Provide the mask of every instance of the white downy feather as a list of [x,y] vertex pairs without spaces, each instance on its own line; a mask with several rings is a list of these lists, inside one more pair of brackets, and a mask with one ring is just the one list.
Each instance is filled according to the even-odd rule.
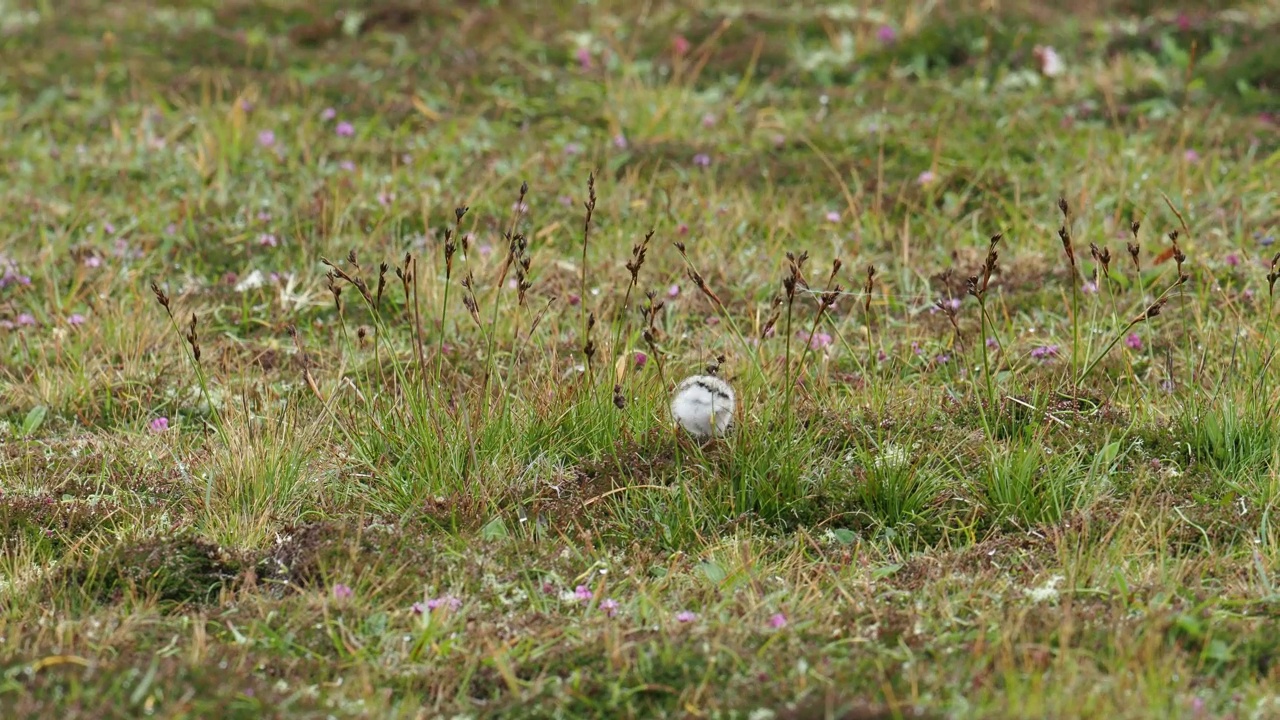
[[694,375],[686,379],[677,387],[670,406],[673,417],[687,432],[701,440],[722,436],[732,427],[735,399],[733,390],[723,379],[710,375]]

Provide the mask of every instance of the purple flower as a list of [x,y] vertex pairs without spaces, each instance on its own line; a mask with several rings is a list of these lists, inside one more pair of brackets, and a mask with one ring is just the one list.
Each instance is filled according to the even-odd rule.
[[920,355],[922,351],[920,347],[918,342],[913,341],[911,345],[912,350],[915,355]]
[[959,310],[962,305],[962,300],[958,297],[953,297],[946,300],[946,305],[953,310]]
[[881,43],[888,44],[895,42],[897,38],[897,32],[891,25],[881,25],[878,29],[876,34],[878,39]]
[[115,226],[110,222],[106,222],[103,227],[107,234],[114,234],[116,230]]
[[825,217],[828,222],[837,223],[840,221],[841,217],[840,213],[837,211],[828,211]]
[[117,257],[126,258],[137,258],[142,257],[142,251],[133,249],[127,241],[121,238],[117,238],[113,244],[113,252]]
[[687,224],[681,223],[677,228],[677,233],[681,235],[685,235],[689,233],[689,228]]
[[101,266],[101,258],[95,255],[91,255],[84,258],[84,266],[91,268],[96,268]]
[[683,35],[676,35],[672,41],[672,49],[677,56],[683,56],[690,50],[691,44]]
[[935,173],[931,170],[927,170],[920,173],[917,178],[917,183],[922,186],[930,184],[936,179]]
[[950,359],[950,355],[946,353],[942,353],[935,357],[935,362],[940,365],[948,363]]
[[681,289],[678,284],[673,284],[668,288],[667,295],[670,298],[675,298],[680,295]]
[[0,268],[3,268],[3,273],[0,273],[0,289],[14,283],[24,286],[28,286],[32,283],[30,277],[22,274],[18,270],[17,264],[12,260],[0,254]]
[[67,319],[68,324],[74,326],[78,326],[83,324],[87,319],[81,314],[77,313],[72,313]]
[[1200,159],[1200,155],[1196,150],[1192,149],[1187,149],[1184,153],[1183,157],[1186,162],[1191,163],[1197,163]]
[[780,629],[786,626],[788,621],[784,613],[776,613],[770,617],[768,623],[771,628],[776,629]]
[[708,167],[711,163],[711,159],[709,155],[705,153],[699,153],[694,156],[693,160],[694,164],[700,167]]
[[1172,393],[1175,387],[1173,381],[1167,379],[1160,382],[1160,386],[1163,391],[1167,393]]
[[339,583],[333,586],[333,594],[336,600],[346,600],[353,597],[354,593],[352,589],[345,584]]
[[998,342],[995,337],[988,337],[985,341],[986,347],[990,349],[996,349],[998,346]]
[[678,622],[685,623],[692,622],[697,619],[697,614],[691,611],[686,610],[678,613],[675,618]]
[[1259,237],[1259,242],[1262,246],[1267,247],[1272,246],[1275,242],[1275,237],[1272,235],[1265,236]]
[[1034,348],[1030,353],[1032,358],[1043,360],[1056,356],[1059,351],[1058,345],[1048,345]]
[[274,145],[276,141],[276,137],[273,131],[268,129],[259,132],[258,137],[258,143],[264,147],[270,147]]
[[565,155],[571,156],[576,155],[581,153],[583,149],[581,145],[577,143],[570,142],[565,145],[564,150]]
[[242,99],[239,104],[240,108],[247,113],[252,111],[254,107],[252,102],[246,99]]
[[882,363],[888,360],[890,358],[887,354],[883,349],[879,349],[877,353],[877,360]]
[[335,130],[336,134],[341,137],[350,137],[354,135],[354,127],[350,122],[342,121],[337,124]]
[[484,243],[478,246],[478,250],[479,254],[483,257],[487,257],[492,254],[493,250],[493,246],[488,243]]
[[384,207],[389,207],[393,202],[395,197],[394,193],[389,193],[384,191],[379,193],[377,196],[378,203]]
[[599,604],[600,609],[604,611],[608,617],[612,617],[616,614],[619,604],[617,601],[611,598],[607,598],[603,600]]
[[20,313],[16,319],[16,325],[23,327],[28,327],[35,326],[37,323],[33,315],[29,313]]
[[568,302],[572,306],[577,306],[581,301],[580,296],[576,293],[570,293],[567,298]]
[[1241,261],[1240,256],[1235,253],[1230,253],[1226,256],[1225,260],[1227,264],[1232,267],[1236,267],[1240,265]]
[[585,585],[580,584],[575,588],[574,595],[578,600],[585,602],[591,600],[593,596],[593,592]]
[[460,599],[452,595],[445,595],[437,598],[428,599],[425,604],[426,610],[433,611],[441,607],[446,607],[452,610],[456,610],[461,607],[462,603]]
[[636,351],[634,354],[634,360],[636,369],[640,369],[644,368],[648,361],[648,357],[646,353],[642,351]]
[[278,239],[274,234],[268,233],[262,233],[258,239],[258,245],[265,247],[278,247]]
[[1130,333],[1125,339],[1125,345],[1132,350],[1138,351],[1142,349],[1143,345],[1142,339],[1138,333]]
[[704,128],[708,128],[712,127],[716,124],[718,117],[714,114],[709,112],[702,115],[701,122]]
[[624,134],[618,133],[613,139],[613,143],[616,148],[621,149],[626,149],[628,146],[628,141]]
[[1093,281],[1089,280],[1084,282],[1081,289],[1083,293],[1088,294],[1092,294],[1098,292],[1098,285]]
[[169,421],[167,417],[161,416],[152,420],[149,426],[151,431],[154,433],[163,433],[169,429]]
[[272,216],[270,212],[266,210],[260,210],[256,216],[257,220],[262,222],[266,222],[271,220]]
[[350,160],[344,160],[339,163],[339,166],[342,170],[350,172],[356,169],[354,162]]
[[[824,332],[817,332],[808,337],[808,341],[811,348],[815,350],[826,348],[832,344],[832,336]],[[797,333],[798,337],[802,338],[806,337],[804,330]]]
[[322,120],[327,122],[333,120],[336,116],[336,110],[332,107],[326,107],[322,112],[320,116]]
[[589,70],[593,67],[592,56],[590,49],[584,46],[579,48],[576,52],[576,58],[582,71]]
[[415,615],[421,616],[427,611],[426,606],[421,602],[416,602],[411,605],[410,611]]
[[175,223],[169,223],[165,229],[165,234],[169,235],[173,235],[177,233],[178,228]]

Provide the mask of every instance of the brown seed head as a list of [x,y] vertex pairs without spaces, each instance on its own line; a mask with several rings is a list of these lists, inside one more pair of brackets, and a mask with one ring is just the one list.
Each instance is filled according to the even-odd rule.
[[201,349],[198,336],[197,327],[198,321],[197,316],[193,311],[189,327],[189,331],[186,338],[192,349],[193,355],[197,363],[201,360]]
[[379,264],[379,277],[377,286],[375,307],[380,308],[381,300],[385,289],[386,281],[386,275],[390,265],[384,262]]
[[1065,225],[1059,228],[1058,234],[1072,269],[1074,270],[1076,266],[1076,260],[1071,238],[1070,234]]
[[866,281],[864,285],[864,312],[869,314],[869,310],[871,302],[875,279],[877,271],[874,265],[868,264],[866,272]]
[[154,280],[150,284],[151,289],[156,298],[157,302],[172,316],[172,311],[170,305],[170,299],[158,285]]
[[1141,314],[1131,322],[1135,324],[1159,316],[1161,312],[1168,300],[1167,297],[1162,297],[1155,302],[1150,306]]

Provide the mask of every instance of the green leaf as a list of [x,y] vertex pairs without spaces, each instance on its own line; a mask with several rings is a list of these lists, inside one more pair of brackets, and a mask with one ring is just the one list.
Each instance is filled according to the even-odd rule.
[[500,517],[496,517],[485,525],[481,531],[481,535],[484,540],[494,540],[505,539],[509,537],[509,533],[503,521]]
[[717,584],[723,581],[727,576],[726,571],[720,566],[713,562],[707,561],[699,564],[699,568],[706,577],[712,582]]
[[22,426],[22,431],[23,435],[28,436],[34,433],[42,424],[47,414],[47,407],[43,405],[37,405],[28,412],[25,417]]
[[1223,640],[1214,638],[1216,639],[1211,640],[1205,650],[1205,656],[1209,659],[1222,663],[1229,662],[1234,659],[1234,654],[1229,646]]
[[837,542],[842,545],[848,545],[854,543],[857,539],[857,534],[849,529],[843,528],[838,528],[833,530],[832,529],[832,534]]
[[902,568],[902,564],[892,564],[877,568],[871,572],[873,579],[882,579],[893,575]]

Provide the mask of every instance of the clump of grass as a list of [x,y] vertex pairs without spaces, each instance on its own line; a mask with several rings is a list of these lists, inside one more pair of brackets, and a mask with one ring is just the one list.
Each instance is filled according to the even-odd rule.
[[870,525],[892,533],[904,540],[937,539],[936,529],[942,525],[935,502],[944,485],[941,467],[930,458],[923,458],[916,453],[919,441],[913,438],[885,439],[878,447],[854,450],[851,457],[859,466],[853,492],[853,499],[861,514]]
[[1059,523],[1066,513],[1074,508],[1081,491],[1083,480],[1080,464],[1074,453],[1049,455],[1038,443],[1024,443],[1005,451],[989,450],[983,470],[981,492],[984,500],[998,521],[1012,523],[1023,528],[1048,523]]
[[215,449],[207,461],[198,466],[197,474],[206,477],[205,491],[195,493],[191,500],[199,504],[195,523],[202,535],[225,547],[246,549],[261,547],[274,531],[304,516],[307,510],[313,507],[324,485],[318,477],[307,475],[313,469],[321,429],[289,409],[274,416],[257,416],[243,399],[241,408],[228,425],[227,442]]

